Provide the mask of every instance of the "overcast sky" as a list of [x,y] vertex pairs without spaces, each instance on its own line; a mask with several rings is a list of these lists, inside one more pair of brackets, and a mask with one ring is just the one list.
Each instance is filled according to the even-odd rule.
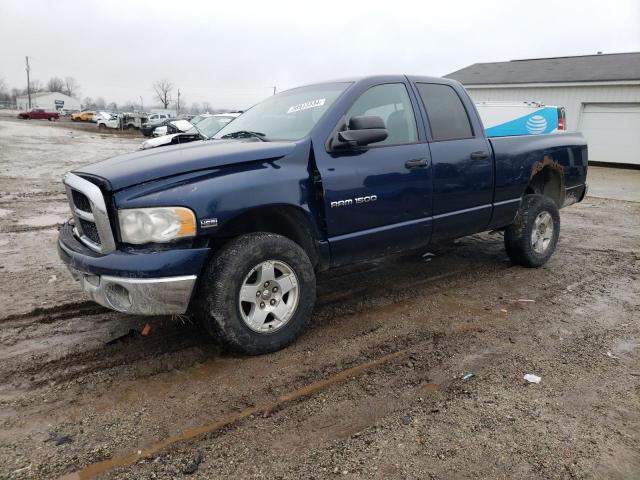
[[148,1],[2,0],[0,4],[0,75],[10,87],[26,87],[24,55],[31,57],[32,77],[44,83],[52,76],[74,76],[81,86],[81,97],[102,97],[109,101],[153,102],[152,81],[165,77],[180,89],[186,103],[209,101],[214,108],[245,108],[271,94],[274,84],[279,90],[332,78],[381,73],[406,73],[441,76],[473,63],[554,56],[640,51],[640,2],[636,0],[603,1],[563,0],[522,2],[512,0],[432,1],[315,1],[222,1],[158,0]]

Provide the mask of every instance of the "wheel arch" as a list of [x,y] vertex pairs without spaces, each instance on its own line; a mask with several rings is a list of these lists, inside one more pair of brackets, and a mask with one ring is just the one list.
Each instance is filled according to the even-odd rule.
[[561,166],[554,163],[553,162],[537,162],[534,166],[528,183],[523,193],[523,196],[529,194],[539,194],[551,198],[556,204],[559,209],[564,205],[565,198],[564,177],[564,173]]
[[244,234],[259,232],[266,232],[278,234],[290,239],[300,246],[307,254],[313,266],[317,266],[321,258],[319,244],[320,234],[309,212],[299,207],[287,204],[275,204],[253,208],[243,212],[225,221],[220,227],[216,233],[209,241],[209,245],[215,251],[230,240]]

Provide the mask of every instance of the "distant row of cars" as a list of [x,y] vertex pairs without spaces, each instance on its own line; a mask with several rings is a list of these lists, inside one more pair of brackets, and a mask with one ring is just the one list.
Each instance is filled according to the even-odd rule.
[[233,113],[215,114],[204,114],[193,117],[190,121],[185,119],[169,119],[146,126],[144,124],[141,130],[144,135],[156,137],[142,142],[141,149],[148,149],[167,145],[187,143],[198,140],[207,140],[211,138],[221,129],[236,118],[242,114],[234,111]]
[[[139,129],[142,134],[147,137],[154,137],[143,142],[140,148],[147,149],[167,145],[186,143],[198,140],[206,140],[211,138],[221,129],[242,114],[238,112],[215,114],[185,115],[178,118],[172,118],[166,113],[153,113],[149,114],[137,113],[113,113],[105,111],[82,111],[68,114],[73,122],[95,122],[98,129]],[[17,116],[22,119],[47,119],[51,121],[60,119],[60,113],[38,108],[35,108],[27,112],[22,112]]]

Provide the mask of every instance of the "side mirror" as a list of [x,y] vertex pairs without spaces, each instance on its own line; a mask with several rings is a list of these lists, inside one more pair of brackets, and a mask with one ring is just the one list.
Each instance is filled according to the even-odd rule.
[[358,116],[350,118],[348,130],[342,131],[338,133],[338,139],[340,143],[337,146],[341,144],[346,147],[352,148],[367,145],[385,140],[388,134],[384,121],[379,116]]

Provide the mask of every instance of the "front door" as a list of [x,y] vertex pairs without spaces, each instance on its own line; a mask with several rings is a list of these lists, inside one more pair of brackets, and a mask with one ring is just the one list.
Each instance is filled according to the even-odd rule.
[[415,115],[415,97],[411,97],[406,83],[388,83],[374,86],[362,93],[345,114],[346,125],[353,116],[379,116],[385,123],[388,133],[387,139],[367,146],[353,149],[327,152],[323,145],[315,148],[316,161],[322,180],[328,237],[333,265],[356,262],[428,243],[431,235],[431,171],[429,150],[427,144],[421,141]]

